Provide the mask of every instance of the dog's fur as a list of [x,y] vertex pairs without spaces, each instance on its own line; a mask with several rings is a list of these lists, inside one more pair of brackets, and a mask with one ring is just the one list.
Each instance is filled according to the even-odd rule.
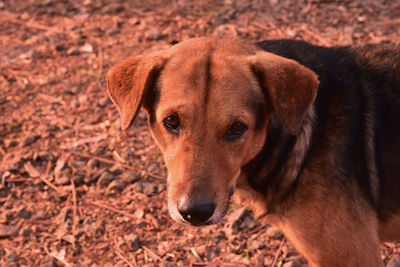
[[[368,45],[361,47],[342,47],[328,48],[315,46],[299,41],[280,40],[260,42],[254,45],[239,40],[198,38],[180,43],[167,50],[154,52],[129,58],[111,69],[107,77],[109,94],[120,111],[122,128],[127,130],[141,106],[148,112],[150,129],[157,144],[163,153],[168,169],[168,207],[173,220],[184,222],[177,208],[182,202],[195,202],[205,198],[212,199],[216,206],[214,214],[204,223],[216,223],[224,216],[233,191],[253,208],[255,214],[279,226],[285,234],[306,257],[312,266],[383,266],[378,245],[381,241],[400,240],[400,47],[384,45]],[[237,121],[245,123],[249,129],[237,141],[227,141],[225,137],[232,124]],[[170,115],[177,115],[181,123],[178,134],[172,134],[163,125],[163,120]]]

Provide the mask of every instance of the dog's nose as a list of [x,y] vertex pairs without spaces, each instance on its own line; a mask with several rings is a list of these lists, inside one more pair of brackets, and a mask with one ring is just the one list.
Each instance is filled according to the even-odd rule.
[[193,202],[183,201],[179,203],[178,208],[179,213],[180,213],[185,220],[194,225],[200,225],[205,223],[213,214],[215,210],[215,205],[211,200],[205,199],[204,200]]

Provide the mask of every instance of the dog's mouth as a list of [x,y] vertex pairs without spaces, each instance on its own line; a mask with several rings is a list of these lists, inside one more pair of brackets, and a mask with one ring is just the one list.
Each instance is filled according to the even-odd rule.
[[175,204],[171,197],[168,197],[168,208],[171,218],[177,222],[187,224],[194,226],[203,226],[215,224],[222,220],[226,214],[229,206],[230,200],[234,192],[234,188],[230,187],[228,192],[226,201],[221,202],[216,205],[212,204],[206,204],[202,202],[194,204],[193,207],[183,209],[178,208],[179,205]]
[[[179,192],[178,198],[174,196],[174,192],[171,188],[175,189],[172,176],[169,172],[167,182],[168,186],[168,210],[171,218],[177,222],[187,224],[194,226],[202,226],[215,224],[222,220],[228,211],[230,201],[234,193],[238,179],[241,173],[240,170],[230,180],[228,185],[216,187],[209,185],[208,190],[194,189],[190,190],[191,193],[187,192]],[[226,190],[221,190],[222,188],[226,188]]]

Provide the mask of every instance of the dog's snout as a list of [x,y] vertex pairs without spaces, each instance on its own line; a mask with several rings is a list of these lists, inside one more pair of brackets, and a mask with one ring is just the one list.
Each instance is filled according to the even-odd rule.
[[201,225],[205,223],[213,214],[215,210],[215,205],[212,201],[207,199],[204,199],[199,201],[193,202],[185,201],[181,201],[178,206],[178,210],[179,212],[185,220],[194,225]]

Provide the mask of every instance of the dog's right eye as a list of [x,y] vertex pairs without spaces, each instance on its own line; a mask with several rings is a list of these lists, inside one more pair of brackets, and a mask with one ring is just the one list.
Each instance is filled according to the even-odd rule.
[[232,142],[232,141],[236,141],[238,139],[247,131],[248,127],[244,123],[238,122],[236,122],[232,124],[231,127],[225,137],[226,140]]
[[180,121],[178,116],[176,115],[172,115],[167,117],[163,120],[164,127],[169,131],[174,134],[179,134],[180,126]]

